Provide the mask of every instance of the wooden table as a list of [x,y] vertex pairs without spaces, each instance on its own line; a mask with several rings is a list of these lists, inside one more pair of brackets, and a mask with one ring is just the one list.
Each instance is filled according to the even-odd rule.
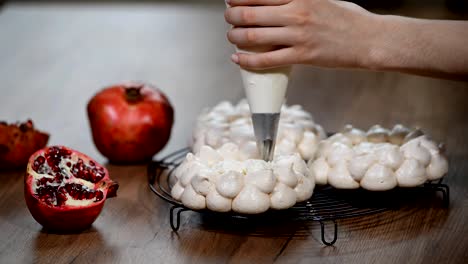
[[[108,201],[102,213],[91,229],[80,234],[66,235],[48,234],[31,217],[23,198],[23,171],[0,172],[0,263],[256,263],[267,262],[310,263],[314,261],[325,263],[461,263],[468,260],[468,106],[468,84],[390,73],[318,69],[311,67],[296,67],[288,94],[288,104],[301,104],[329,131],[339,130],[347,122],[365,128],[376,123],[388,126],[398,123],[421,127],[437,140],[446,142],[450,161],[450,171],[446,181],[451,189],[450,209],[445,209],[437,202],[423,203],[399,211],[382,213],[357,219],[339,221],[339,239],[333,247],[326,247],[320,241],[319,224],[311,224],[305,236],[252,236],[219,230],[206,230],[200,217],[192,212],[184,214],[179,232],[172,232],[169,223],[169,205],[154,195],[148,188],[144,166],[119,166],[106,164],[113,179],[120,182],[118,197]],[[176,121],[170,142],[156,158],[186,146],[196,116],[204,107],[211,106],[222,100],[236,101],[243,97],[239,71],[229,60],[232,48],[224,38],[228,28],[223,19],[223,4],[219,1],[190,3],[165,1],[155,3],[119,4],[97,3],[87,4],[6,4],[0,12],[0,120],[16,121],[32,118],[40,129],[51,132],[50,144],[64,144],[95,157],[100,162],[106,162],[93,145],[84,107],[89,99],[101,87],[124,80],[144,80],[154,83],[167,93],[176,109]],[[436,18],[454,17],[438,6],[430,6],[417,11],[411,7],[387,11]]]

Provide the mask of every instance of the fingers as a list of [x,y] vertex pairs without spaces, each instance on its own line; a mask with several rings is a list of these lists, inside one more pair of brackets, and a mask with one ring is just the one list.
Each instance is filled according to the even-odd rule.
[[298,37],[295,31],[286,27],[280,27],[268,28],[262,27],[264,28],[235,28],[229,31],[227,35],[228,40],[233,44],[239,46],[243,46],[247,47],[251,46],[268,45],[292,45]]
[[279,5],[283,5],[288,3],[292,1],[293,0],[226,0],[226,3],[230,5],[231,6],[245,6],[264,5],[272,5],[274,6]]
[[[299,37],[297,31],[287,27],[295,22],[291,20],[295,17],[291,16],[287,6],[285,6],[293,0],[231,0],[226,1],[231,7],[226,10],[225,15],[226,21],[236,27],[228,32],[228,40],[239,47],[284,46],[292,45]],[[243,68],[257,70],[278,67],[295,63],[295,50],[289,46],[284,48],[260,53],[245,53],[239,52],[231,56],[232,60]]]
[[286,10],[282,6],[278,7],[272,6],[258,6],[252,7],[240,6],[228,8],[225,12],[225,18],[227,22],[235,26],[285,26],[292,23],[291,18]]
[[231,58],[233,62],[239,64],[242,68],[258,70],[271,68],[283,66],[288,65],[295,63],[294,56],[295,58],[295,53],[293,48],[284,48],[268,52],[255,54],[239,53],[233,54]]

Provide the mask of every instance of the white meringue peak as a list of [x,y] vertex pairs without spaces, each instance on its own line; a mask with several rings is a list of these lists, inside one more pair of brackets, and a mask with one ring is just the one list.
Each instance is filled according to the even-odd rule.
[[426,182],[442,178],[448,171],[448,162],[438,144],[425,135],[418,129],[412,130],[397,124],[391,131],[378,125],[373,126],[366,133],[347,124],[342,133],[338,133],[320,142],[314,160],[308,162],[309,169],[314,173],[316,182],[321,185],[329,184],[336,188],[350,189],[359,187],[373,191],[383,191],[391,189],[397,186],[404,187],[416,187]]
[[[255,143],[255,139],[249,106],[246,100],[242,100],[236,105],[224,101],[210,109],[205,109],[199,116],[192,134],[191,147],[194,153],[199,152],[203,145],[207,145],[217,149],[229,142],[236,144],[240,150],[240,157],[244,159],[259,158],[259,154]],[[326,137],[325,133],[322,127],[314,122],[312,115],[304,110],[301,106],[295,105],[290,107],[283,105],[280,118],[278,130],[275,155],[286,155],[297,153],[305,160],[309,160],[314,158],[320,140]]]
[[242,159],[237,145],[230,143],[226,143],[217,150],[208,146],[203,146],[196,155],[189,154],[179,167],[175,170],[174,175],[176,182],[171,191],[173,198],[181,202],[186,206],[193,209],[206,209],[222,212],[232,211],[249,214],[261,213],[269,209],[285,209],[291,207],[297,202],[305,201],[312,196],[315,185],[315,180],[306,163],[299,154],[276,156],[272,163],[257,159]]

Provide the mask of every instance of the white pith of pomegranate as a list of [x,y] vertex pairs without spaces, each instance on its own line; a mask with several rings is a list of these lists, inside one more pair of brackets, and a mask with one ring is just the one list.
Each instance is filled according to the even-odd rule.
[[53,146],[40,150],[32,155],[29,161],[25,181],[25,198],[33,217],[46,228],[60,230],[76,230],[89,227],[99,214],[106,198],[115,196],[118,185],[109,179],[107,170],[102,166],[84,154],[62,146]]

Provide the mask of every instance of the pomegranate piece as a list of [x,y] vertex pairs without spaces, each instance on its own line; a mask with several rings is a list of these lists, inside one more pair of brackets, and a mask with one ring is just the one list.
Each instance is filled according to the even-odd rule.
[[46,146],[49,138],[49,134],[35,130],[32,120],[28,120],[24,123],[8,124],[5,122],[0,122],[0,169],[15,169],[26,165],[30,156],[36,151]]
[[91,226],[101,212],[106,198],[114,197],[118,188],[118,184],[110,179],[107,169],[82,153],[63,146],[51,146],[38,151],[30,157],[25,178],[25,199],[28,207],[34,219],[42,225],[45,229],[57,231],[81,231]]
[[164,147],[169,140],[174,119],[174,110],[168,99],[163,92],[148,84],[138,83],[127,83],[108,87],[98,92],[89,102],[87,106],[87,110],[94,143],[101,154],[108,158],[112,163],[138,163],[150,161],[152,157]]

